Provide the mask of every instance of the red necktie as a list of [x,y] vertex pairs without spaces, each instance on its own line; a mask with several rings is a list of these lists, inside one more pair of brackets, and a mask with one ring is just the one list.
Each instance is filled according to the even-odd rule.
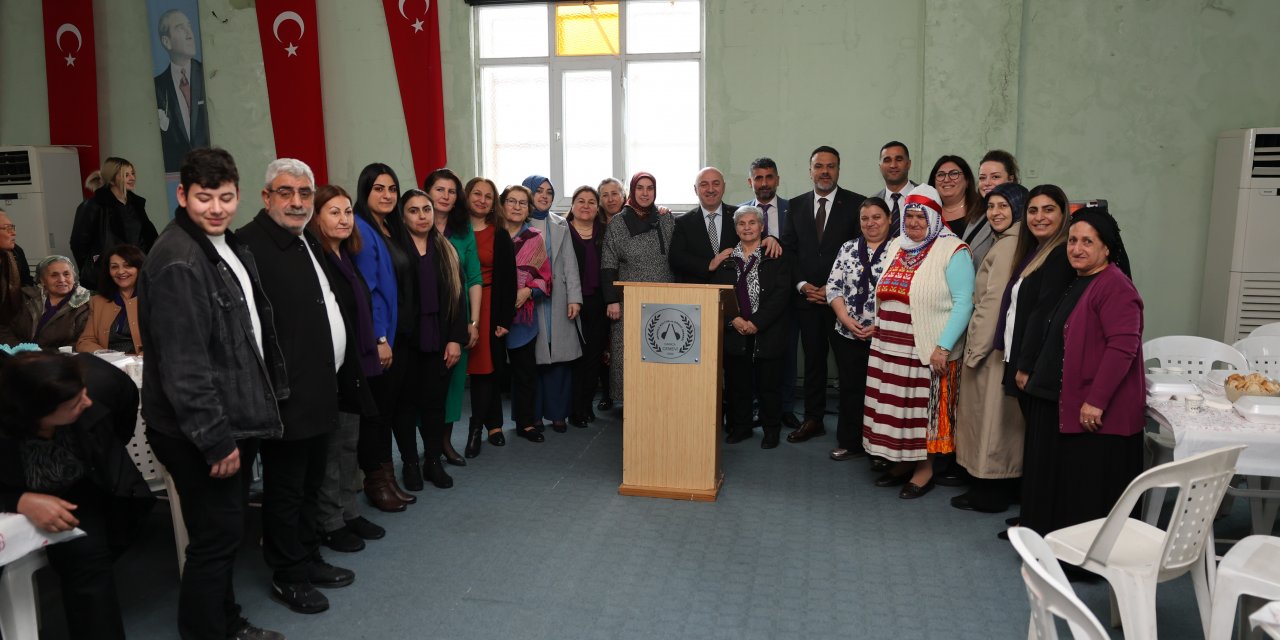
[[191,111],[191,93],[190,84],[185,69],[180,70],[180,77],[179,88],[182,94],[187,110],[189,115]]

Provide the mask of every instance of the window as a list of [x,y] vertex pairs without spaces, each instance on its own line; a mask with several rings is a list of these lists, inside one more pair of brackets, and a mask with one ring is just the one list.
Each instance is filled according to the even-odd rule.
[[478,70],[481,173],[502,186],[518,183],[529,174],[547,174],[557,186],[557,211],[566,209],[573,190],[584,184],[594,186],[610,175],[626,181],[636,170],[652,172],[660,185],[659,202],[675,207],[696,201],[691,186],[703,156],[702,85],[702,0],[626,0],[619,2],[573,2],[477,7],[475,17]]

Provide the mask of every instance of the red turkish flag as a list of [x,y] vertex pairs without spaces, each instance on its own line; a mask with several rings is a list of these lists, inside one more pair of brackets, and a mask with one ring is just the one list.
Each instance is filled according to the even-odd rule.
[[82,180],[99,167],[99,134],[97,100],[96,62],[92,0],[43,0],[43,18],[51,145],[77,145]]
[[439,27],[437,3],[426,0],[383,0],[389,35],[415,171],[420,180],[436,169],[446,166],[447,158],[444,117]]
[[319,42],[316,15],[315,0],[257,0],[256,6],[277,156],[295,158],[307,163],[315,174],[317,185],[328,184],[327,159],[322,108],[319,60]]

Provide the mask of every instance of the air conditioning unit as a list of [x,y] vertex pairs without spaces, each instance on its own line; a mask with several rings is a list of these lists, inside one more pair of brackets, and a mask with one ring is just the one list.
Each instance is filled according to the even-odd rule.
[[4,209],[17,228],[18,241],[29,261],[36,262],[51,254],[59,254],[72,257],[69,242],[76,209],[83,200],[78,156],[75,148],[59,146],[0,146],[0,209]]
[[1257,326],[1280,321],[1280,159],[1280,128],[1256,128],[1225,131],[1218,137],[1200,316],[1200,332],[1204,336],[1230,343],[1247,336]]

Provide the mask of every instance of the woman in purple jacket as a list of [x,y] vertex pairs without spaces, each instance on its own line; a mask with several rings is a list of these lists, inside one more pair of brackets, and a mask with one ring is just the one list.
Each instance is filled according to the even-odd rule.
[[[1056,451],[1048,459],[1054,468],[1034,475],[1048,481],[1024,486],[1022,524],[1043,533],[1106,516],[1126,487],[1142,470],[1145,387],[1141,341],[1143,326],[1143,302],[1131,280],[1127,257],[1116,221],[1104,207],[1079,209],[1072,217],[1067,244],[1068,259],[1076,275],[1048,317],[1043,345],[1023,390],[1030,395],[1027,430],[1056,433],[1057,438],[1044,438],[1043,443]],[[1025,509],[1027,501],[1034,501],[1036,509]]]

